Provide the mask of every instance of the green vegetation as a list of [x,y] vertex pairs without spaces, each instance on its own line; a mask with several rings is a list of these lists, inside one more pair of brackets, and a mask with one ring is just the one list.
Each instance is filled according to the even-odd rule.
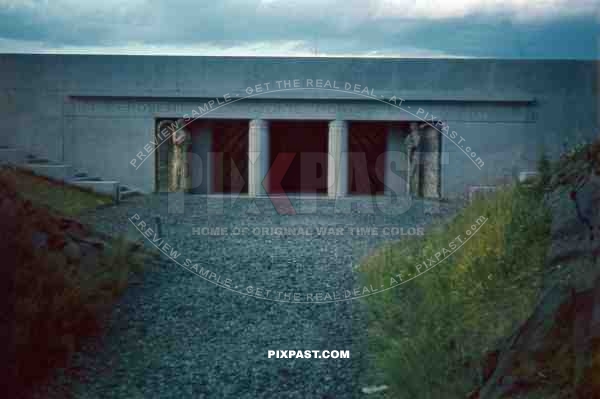
[[389,386],[388,398],[464,398],[475,385],[480,382],[479,364],[485,353],[496,348],[500,340],[510,334],[518,324],[528,316],[538,298],[541,286],[544,261],[549,243],[550,215],[542,201],[542,191],[538,185],[507,187],[491,196],[474,201],[448,224],[438,226],[422,239],[406,240],[387,246],[360,266],[366,284],[377,286],[388,283],[390,277],[402,273],[405,278],[415,275],[415,265],[425,261],[444,248],[459,235],[465,239],[467,230],[483,215],[488,220],[472,238],[440,264],[417,278],[393,289],[365,298],[370,311],[369,332],[370,344],[387,379],[384,383]]
[[99,195],[81,188],[70,186],[28,173],[24,171],[5,171],[2,173],[14,175],[14,182],[16,190],[23,199],[31,201],[34,206],[47,208],[54,212],[67,216],[75,216],[86,210],[93,209],[99,206],[113,203],[112,199],[107,196]]

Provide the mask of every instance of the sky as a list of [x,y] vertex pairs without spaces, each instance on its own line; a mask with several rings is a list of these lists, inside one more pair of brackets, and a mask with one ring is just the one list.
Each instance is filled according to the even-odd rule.
[[463,58],[600,59],[600,0],[296,0],[0,0],[0,53],[77,53],[244,56],[273,56]]

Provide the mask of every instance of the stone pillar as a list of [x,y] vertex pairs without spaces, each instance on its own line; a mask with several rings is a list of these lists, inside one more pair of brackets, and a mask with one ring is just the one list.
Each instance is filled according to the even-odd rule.
[[211,194],[213,191],[213,164],[212,153],[213,132],[210,126],[203,126],[192,134],[191,157],[191,178],[192,176],[191,192],[195,194]]
[[248,195],[252,197],[266,194],[266,191],[262,184],[265,177],[268,171],[270,162],[269,151],[269,128],[267,120],[256,119],[249,122],[249,147],[248,151],[249,155],[248,175]]
[[386,196],[393,193],[402,196],[408,195],[409,191],[409,178],[410,166],[406,148],[404,141],[406,134],[405,130],[398,126],[391,125],[388,129],[386,147],[384,176],[385,192]]
[[423,152],[421,153],[422,181],[422,193],[424,198],[441,198],[441,133],[431,126],[425,126],[422,130],[421,140],[423,141]]
[[333,198],[346,195],[348,191],[348,121],[335,120],[329,123],[328,142],[329,155],[328,176],[328,197]]

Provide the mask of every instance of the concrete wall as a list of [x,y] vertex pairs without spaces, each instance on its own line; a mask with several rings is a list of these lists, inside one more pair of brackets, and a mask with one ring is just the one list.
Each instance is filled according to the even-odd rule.
[[[394,96],[405,99],[404,106],[414,110],[421,108],[443,120],[464,139],[461,143],[444,138],[443,149],[447,152],[448,164],[444,166],[443,191],[446,196],[461,195],[466,184],[492,184],[516,172],[533,169],[542,147],[554,155],[559,153],[565,141],[572,144],[599,135],[598,62],[554,61],[374,59],[191,57],[60,55],[0,55],[0,145],[20,146],[37,154],[64,161],[111,179],[150,191],[154,182],[154,161],[152,154],[137,170],[128,163],[153,139],[154,120],[159,117],[183,116],[207,101],[228,93],[231,98],[244,97],[246,88],[270,81],[271,90],[251,99],[230,104],[210,113],[210,118],[283,119],[416,120],[415,116],[374,100],[342,91],[308,90],[273,91],[277,80],[318,79],[368,86],[384,99]],[[468,145],[485,164],[480,170],[463,151]]]

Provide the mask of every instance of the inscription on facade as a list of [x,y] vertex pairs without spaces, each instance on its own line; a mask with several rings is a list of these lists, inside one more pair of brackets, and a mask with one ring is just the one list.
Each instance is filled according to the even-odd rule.
[[[515,122],[530,123],[536,121],[536,113],[529,104],[508,105],[504,103],[457,104],[404,102],[400,108],[374,100],[369,102],[345,100],[330,101],[318,100],[264,100],[233,98],[231,102],[209,108],[205,100],[192,101],[131,99],[127,100],[91,97],[89,98],[72,98],[65,102],[64,113],[68,116],[76,116],[159,117],[182,117],[187,114],[191,118],[199,116],[203,118],[260,119],[316,119],[331,120],[336,119],[357,120],[404,121],[419,119],[441,119],[449,121],[488,122]],[[419,109],[428,111],[423,113]]]

